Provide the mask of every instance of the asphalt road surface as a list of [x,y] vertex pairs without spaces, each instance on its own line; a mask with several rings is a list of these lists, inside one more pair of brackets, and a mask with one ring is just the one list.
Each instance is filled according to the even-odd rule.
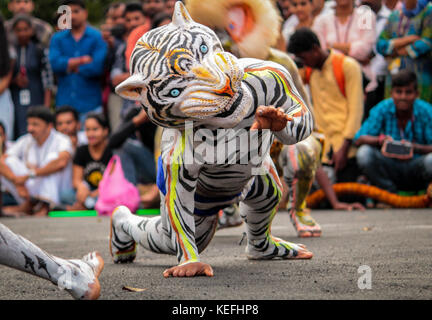
[[[79,258],[88,252],[98,250],[105,260],[105,268],[100,277],[102,290],[100,299],[167,300],[202,300],[229,299],[242,300],[351,299],[432,299],[432,209],[417,210],[370,210],[363,212],[314,211],[313,214],[323,228],[322,238],[298,239],[286,212],[280,212],[275,218],[272,228],[273,234],[290,241],[304,243],[315,254],[312,260],[248,261],[244,255],[245,241],[239,245],[245,226],[218,231],[211,243],[201,256],[201,260],[212,265],[215,274],[214,278],[163,278],[162,273],[165,269],[176,264],[176,258],[172,256],[153,254],[140,247],[134,264],[122,265],[113,264],[108,250],[109,218],[78,218],[14,219],[0,219],[2,223],[54,255],[66,258]],[[45,280],[0,265],[0,300],[44,299],[72,299],[68,294]],[[146,289],[141,292],[130,292],[121,289],[125,286]]]

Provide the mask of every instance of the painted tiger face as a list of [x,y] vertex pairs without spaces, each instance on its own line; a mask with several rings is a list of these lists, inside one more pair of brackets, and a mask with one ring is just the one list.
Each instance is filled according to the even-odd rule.
[[214,32],[210,29],[193,21],[182,3],[177,1],[172,24],[149,31],[138,41],[132,54],[130,64],[131,76],[116,88],[116,92],[121,96],[127,99],[140,101],[152,121],[158,125],[169,128],[182,128],[186,121],[194,121],[194,125],[207,124],[216,127],[228,128],[237,125],[244,117],[252,104],[250,94],[242,82],[244,72],[235,56],[223,51],[222,45]]

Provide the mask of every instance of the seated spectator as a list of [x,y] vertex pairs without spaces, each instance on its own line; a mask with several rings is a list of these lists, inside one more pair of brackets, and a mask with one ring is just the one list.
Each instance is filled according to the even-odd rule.
[[12,147],[7,149],[6,154],[2,156],[0,166],[0,174],[2,178],[2,184],[5,188],[15,199],[19,205],[15,207],[4,208],[4,212],[15,215],[29,214],[36,216],[46,216],[50,208],[59,204],[59,197],[61,190],[61,180],[73,152],[70,139],[54,130],[53,125],[54,117],[48,108],[41,106],[29,108],[27,113],[28,133],[20,138]]
[[57,77],[58,83],[58,88],[56,106],[69,105],[75,108],[79,112],[81,122],[85,119],[87,113],[93,111],[102,111],[102,95],[101,80],[103,75],[105,60],[107,53],[107,46],[101,35],[100,31],[92,27],[87,24],[87,18],[88,14],[83,0],[66,0],[61,4],[70,6],[72,13],[72,29],[59,32],[54,35],[51,42],[49,57],[52,68]]
[[103,114],[95,113],[90,113],[85,120],[85,131],[89,144],[78,147],[73,160],[73,187],[75,191],[74,195],[68,202],[74,204],[67,207],[68,210],[79,210],[94,209],[99,194],[98,191],[99,182],[102,180],[103,174],[113,154],[108,145],[109,128],[108,123]]
[[[6,150],[12,146],[12,141],[9,140],[7,135],[6,132],[6,128],[4,124],[0,120],[0,158],[6,151]],[[1,184],[1,180],[0,183],[0,195],[1,197],[0,202],[1,206],[0,207],[14,205],[18,204],[16,202],[10,194],[6,192],[6,191]],[[0,209],[0,218],[2,215],[2,213]]]
[[159,192],[156,184],[156,168],[154,158],[154,150],[156,126],[150,122],[146,113],[140,106],[130,110],[126,116],[123,124],[119,127],[117,131],[112,134],[109,140],[109,149],[119,149],[119,153],[126,179],[134,184],[150,185],[147,193],[143,195],[142,200],[144,207],[151,207],[159,203]]
[[376,15],[371,9],[365,6],[355,7],[353,0],[336,0],[336,5],[334,10],[318,16],[314,21],[312,28],[319,38],[323,50],[332,49],[338,50],[348,56],[352,57],[360,63],[364,76],[364,82],[365,91],[369,92],[373,90],[377,87],[376,79],[370,65],[370,61],[373,56],[373,48],[376,43]]
[[74,151],[80,146],[84,145],[88,143],[86,135],[84,131],[80,131],[81,127],[79,120],[79,116],[77,110],[70,106],[63,106],[56,109],[55,116],[55,129],[59,132],[69,137],[71,141]]
[[5,125],[6,129],[7,136],[12,139],[13,137],[14,113],[14,107],[12,99],[9,88],[12,77],[12,72],[16,57],[13,47],[9,45],[7,36],[3,21],[4,21],[2,16],[0,13],[0,121]]
[[[75,109],[70,106],[62,106],[56,110],[55,117],[55,129],[59,132],[69,137],[71,141],[74,153],[74,154],[79,146],[85,145],[88,143],[86,135],[84,131],[80,131],[81,126],[78,113]],[[62,191],[60,195],[60,200],[61,204],[71,204],[69,199],[74,197],[72,182],[73,163],[70,160],[65,171],[64,179],[62,181]]]
[[5,24],[7,31],[10,37],[11,44],[15,45],[18,44],[18,40],[12,31],[13,25],[15,23],[15,19],[17,15],[26,15],[30,16],[31,22],[34,28],[35,36],[39,42],[46,48],[48,48],[50,44],[50,41],[54,31],[50,24],[44,21],[33,16],[32,15],[34,8],[34,0],[9,0],[8,7],[9,11],[13,13],[13,18],[7,21]]
[[361,67],[353,58],[344,55],[333,50],[329,51],[323,49],[317,36],[314,32],[306,28],[301,28],[292,35],[287,49],[305,64],[306,70],[305,82],[309,84],[313,106],[316,125],[316,129],[324,134],[326,141],[323,152],[323,165],[328,169],[336,173],[336,180],[330,175],[332,182],[338,182],[357,181],[357,171],[355,157],[355,149],[351,144],[355,134],[360,128],[363,110],[363,92]]
[[[357,161],[360,168],[372,184],[390,192],[418,190],[426,187],[432,180],[432,105],[418,98],[417,78],[414,72],[407,70],[403,70],[392,77],[392,83],[391,98],[383,101],[371,109],[369,116],[355,136],[355,144],[360,147],[357,153]],[[406,160],[391,157],[387,154],[383,154],[381,150],[384,143],[388,141],[405,141],[413,152],[412,157]]]
[[12,83],[10,87],[15,108],[15,139],[27,133],[26,112],[28,108],[32,106],[43,105],[50,108],[51,102],[51,93],[54,82],[52,71],[48,59],[48,52],[37,40],[34,36],[33,26],[29,17],[24,15],[16,16],[12,27],[17,40],[15,47],[17,55],[17,62],[14,66]]
[[1,156],[5,153],[9,142],[8,143],[6,132],[5,126],[0,120],[0,156]]
[[432,90],[430,89],[432,84],[432,3],[429,2],[420,13],[411,18],[406,17],[401,10],[394,10],[391,14],[384,28],[379,37],[377,45],[377,51],[389,60],[388,67],[390,71],[387,75],[385,96],[389,98],[391,89],[391,74],[394,74],[403,69],[408,69],[415,72],[417,76],[420,98],[432,104]]

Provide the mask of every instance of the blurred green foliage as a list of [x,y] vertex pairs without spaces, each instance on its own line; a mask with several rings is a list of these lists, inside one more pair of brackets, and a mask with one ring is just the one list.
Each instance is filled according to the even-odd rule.
[[[35,8],[34,13],[35,16],[52,24],[58,8],[61,5],[62,1],[56,0],[33,0],[35,4]],[[114,2],[116,0],[84,0],[86,4],[89,16],[90,23],[94,25],[98,25],[102,23],[104,17],[105,11],[110,3]],[[7,8],[9,0],[0,0],[0,10],[3,16],[7,19],[11,18],[11,14]]]

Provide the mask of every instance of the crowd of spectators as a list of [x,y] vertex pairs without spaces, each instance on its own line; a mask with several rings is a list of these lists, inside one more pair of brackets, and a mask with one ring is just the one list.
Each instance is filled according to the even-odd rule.
[[[113,89],[129,76],[129,57],[137,40],[148,30],[170,23],[176,0],[152,0],[113,2],[106,10],[105,19],[98,29],[89,23],[85,2],[81,0],[61,1],[71,9],[71,27],[63,30],[57,25],[52,25],[33,16],[34,4],[32,0],[9,0],[8,8],[14,17],[6,21],[0,16],[0,130],[1,154],[0,169],[4,214],[17,216],[27,214],[45,216],[53,207],[71,210],[93,209],[98,195],[98,184],[113,153],[120,155],[126,178],[132,183],[148,186],[142,197],[142,207],[158,206],[158,191],[156,186],[155,149],[156,128],[139,106],[116,95]],[[413,188],[422,189],[432,180],[432,105],[432,4],[425,0],[330,0],[275,0],[283,19],[281,34],[282,47],[296,61],[311,98],[317,129],[326,136],[322,163],[333,183],[344,181],[365,181],[392,192]],[[411,157],[379,151],[390,141],[404,141],[406,149],[411,148]],[[406,183],[412,176],[417,180],[412,186]]]

